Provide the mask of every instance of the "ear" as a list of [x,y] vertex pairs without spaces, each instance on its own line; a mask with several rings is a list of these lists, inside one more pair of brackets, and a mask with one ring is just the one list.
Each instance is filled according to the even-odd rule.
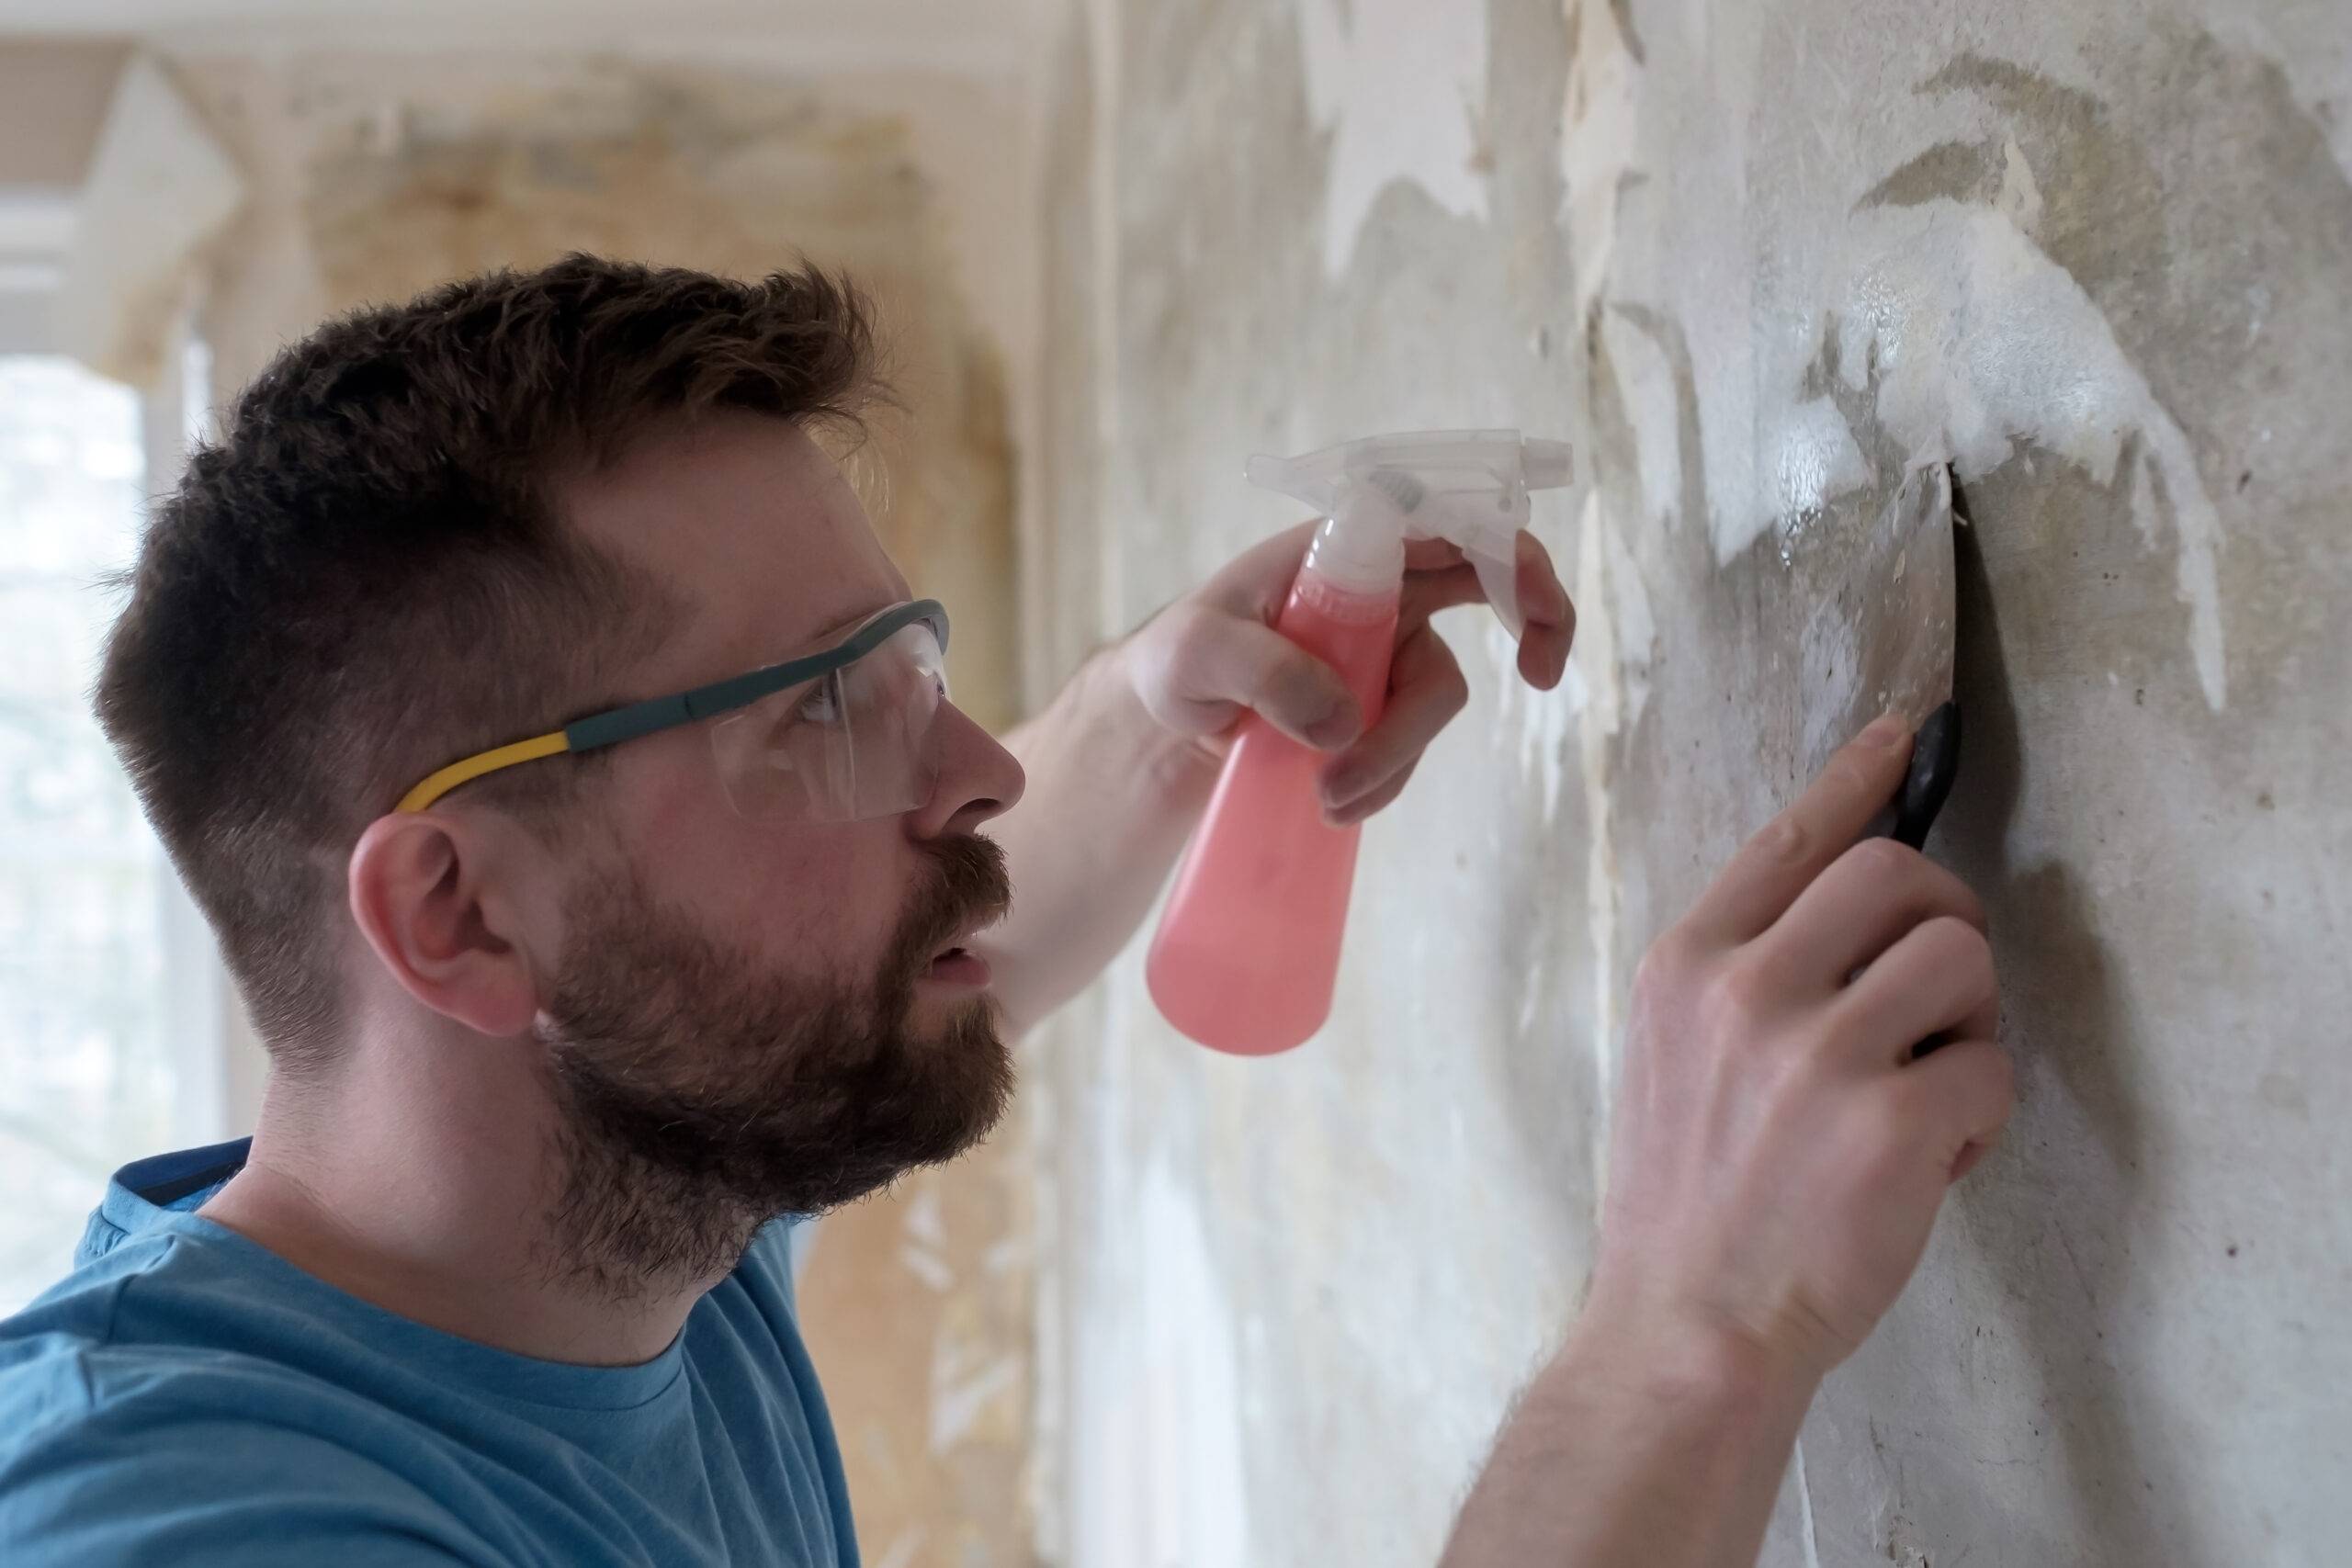
[[502,834],[481,824],[426,813],[391,813],[374,821],[362,834],[350,859],[346,881],[351,911],[362,934],[384,967],[418,1002],[484,1035],[504,1040],[528,1032],[538,1008],[537,972],[523,926],[526,901],[513,884],[515,866],[501,864]]

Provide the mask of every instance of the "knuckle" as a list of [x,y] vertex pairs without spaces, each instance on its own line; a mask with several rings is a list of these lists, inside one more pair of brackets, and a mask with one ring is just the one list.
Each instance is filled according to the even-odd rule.
[[1706,989],[1710,1017],[1745,1032],[1770,1012],[1779,987],[1768,967],[1750,957],[1739,957],[1719,967]]
[[1890,838],[1866,839],[1849,848],[1840,859],[1845,874],[1875,885],[1891,885],[1907,881],[1918,866],[1928,863],[1919,853]]
[[1753,841],[1756,852],[1769,864],[1782,865],[1794,864],[1807,858],[1811,847],[1812,836],[1804,821],[1792,814],[1785,814],[1770,823],[1758,832]]
[[1842,1115],[1830,1123],[1841,1164],[1854,1179],[1870,1185],[1878,1182],[1905,1140],[1902,1134],[1904,1121],[1899,1097],[1890,1094],[1866,1093],[1855,1096],[1844,1108]]
[[1449,658],[1446,661],[1441,687],[1445,710],[1450,716],[1460,713],[1467,705],[1470,695],[1470,688],[1465,676],[1458,664]]
[[1989,986],[1996,968],[1990,942],[1980,929],[1961,917],[1945,915],[1926,921],[1920,929],[1939,964],[1956,966],[1970,977]]
[[1958,918],[1981,932],[1987,923],[1985,910],[1981,898],[1966,882],[1947,869],[1927,861],[1922,862],[1933,871],[1938,886]]
[[1945,1076],[1933,1082],[1906,1073],[1900,1076],[1906,1115],[1923,1130],[1949,1136],[1987,1137],[2007,1124],[2016,1104],[2015,1068],[2007,1054],[1987,1041],[1967,1041],[1949,1046],[1936,1057]]
[[1849,747],[1836,755],[1826,766],[1822,777],[1823,784],[1827,790],[1842,796],[1868,797],[1878,794],[1882,788],[1879,777],[1864,760],[1864,756],[1854,748]]
[[1906,869],[1899,874],[1906,892],[1922,911],[1952,916],[1972,926],[1982,928],[1985,923],[1983,903],[1969,884],[1946,867],[1920,853],[1890,840],[1883,840],[1903,857]]
[[1844,1057],[1861,1055],[1877,1044],[1876,1036],[1883,1032],[1866,1010],[1856,1005],[1853,998],[1849,995],[1839,998],[1827,1010],[1813,1035],[1820,1050],[1827,1055]]
[[2015,1066],[2007,1053],[1990,1044],[1981,1055],[1982,1070],[1987,1097],[1999,1106],[2004,1123],[2016,1104],[2017,1091]]
[[1883,1109],[1871,1126],[1865,1147],[1864,1164],[1872,1176],[1873,1186],[1892,1186],[1902,1173],[1918,1164],[1934,1141],[1922,1119],[1906,1106]]
[[1883,1177],[1916,1161],[1929,1144],[1930,1112],[1910,1083],[1897,1083],[1888,1092],[1866,1096],[1857,1139],[1862,1165],[1876,1176]]
[[1656,1009],[1679,991],[1689,969],[1688,941],[1678,928],[1672,928],[1657,939],[1640,960],[1634,977],[1633,993],[1636,1005]]
[[1184,665],[1196,665],[1214,655],[1221,639],[1217,617],[1200,604],[1182,603],[1170,608],[1162,616],[1162,634],[1170,660]]

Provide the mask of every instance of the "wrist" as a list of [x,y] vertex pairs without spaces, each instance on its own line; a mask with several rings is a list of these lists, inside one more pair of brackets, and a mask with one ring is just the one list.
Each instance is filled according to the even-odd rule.
[[1798,1423],[1820,1383],[1823,1370],[1733,1325],[1713,1323],[1695,1314],[1678,1314],[1595,1300],[1580,1316],[1569,1342],[1555,1363],[1580,1379],[1605,1379],[1646,1403],[1743,1431]]

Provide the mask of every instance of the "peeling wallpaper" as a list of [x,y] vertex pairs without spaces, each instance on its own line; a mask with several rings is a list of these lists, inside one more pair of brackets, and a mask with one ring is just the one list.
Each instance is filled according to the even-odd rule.
[[[1770,1565],[2330,1562],[2352,1524],[2339,1479],[2352,1472],[2352,1222],[2342,1204],[2352,1071],[2340,1047],[2352,819],[2332,781],[2346,748],[2352,553],[2340,408],[2352,390],[2352,192],[2344,159],[2352,16],[2328,6],[1791,0],[1453,0],[1385,20],[1366,0],[1215,0],[1178,10],[1110,1],[1076,16],[1056,77],[1118,92],[1049,122],[1047,271],[1088,296],[1048,327],[1045,380],[1088,388],[1091,416],[1048,423],[1044,457],[1058,592],[1039,639],[1119,629],[1286,518],[1238,483],[1238,458],[1389,428],[1500,423],[1577,440],[1580,487],[1538,502],[1535,523],[1579,601],[1579,648],[1561,693],[1516,689],[1503,639],[1464,612],[1442,619],[1474,693],[1397,807],[1368,828],[1333,1022],[1293,1056],[1233,1063],[1182,1042],[1152,1012],[1132,955],[1039,1048],[1049,1299],[1040,1444],[1063,1506],[1046,1533],[1068,1563],[1430,1562],[1511,1393],[1566,1328],[1589,1260],[1626,984],[1644,946],[1800,781],[1803,634],[1905,471],[1951,461],[1976,521],[1962,541],[1960,671],[1971,749],[1933,849],[1987,898],[2022,1100],[2005,1146],[1958,1192],[1904,1302],[1815,1403],[1765,1549]],[[1238,1436],[1240,1480],[1153,1491],[1205,1431]],[[1141,1526],[1100,1499],[1154,1498]],[[1177,1345],[1160,1300],[1193,1303]]]
[[1487,48],[1484,13],[1476,6],[1431,7],[1406,0],[1304,0],[1297,7],[1311,114],[1331,139],[1331,166],[1323,208],[1324,260],[1329,273],[1342,273],[1371,204],[1385,187],[1400,180],[1414,184],[1451,212],[1483,219],[1487,214],[1482,85]]

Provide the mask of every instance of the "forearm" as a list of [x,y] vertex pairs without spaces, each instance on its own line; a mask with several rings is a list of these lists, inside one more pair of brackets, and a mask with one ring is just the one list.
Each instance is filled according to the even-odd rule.
[[1721,1343],[1662,1339],[1649,1325],[1587,1315],[1567,1348],[1540,1374],[1510,1420],[1456,1526],[1442,1568],[1750,1568],[1815,1382],[1811,1377],[1767,1365],[1758,1356]]
[[995,973],[997,993],[1015,1033],[1032,1026],[1092,982],[1129,940],[1157,895],[1206,801],[1216,777],[1216,761],[1196,743],[1168,732],[1146,713],[1114,647],[1091,658],[1046,710],[1004,739],[1029,775],[1023,802],[990,829],[1007,853],[1014,896],[1011,916],[978,945]]

